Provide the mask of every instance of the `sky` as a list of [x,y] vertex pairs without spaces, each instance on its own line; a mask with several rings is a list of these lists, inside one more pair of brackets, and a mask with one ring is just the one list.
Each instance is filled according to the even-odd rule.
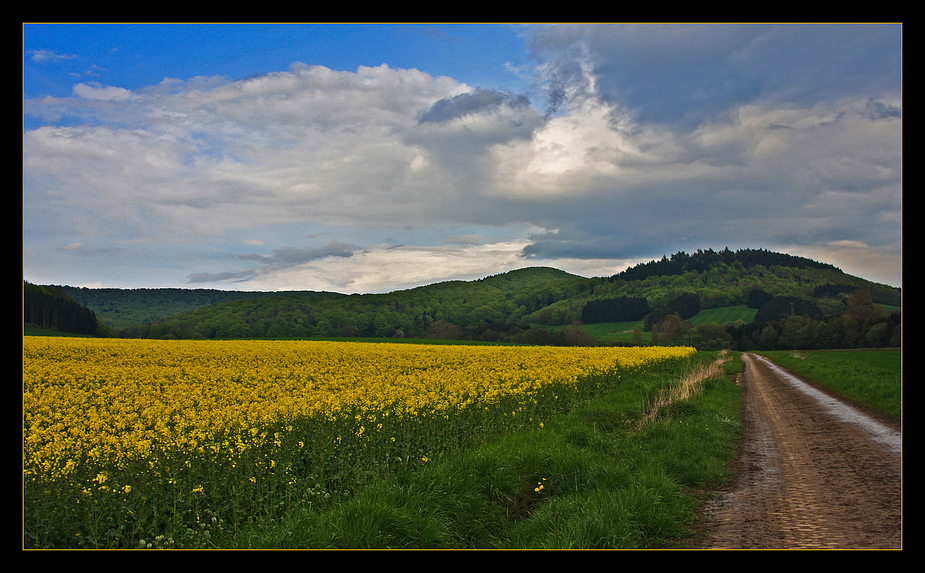
[[450,280],[471,280],[530,266],[551,266],[586,277],[609,276],[637,264],[682,251],[757,248],[810,257],[877,283],[902,286],[902,28],[900,24],[203,24],[23,24],[23,278],[32,283],[108,288],[204,288],[228,290],[311,290],[347,293],[381,293]]

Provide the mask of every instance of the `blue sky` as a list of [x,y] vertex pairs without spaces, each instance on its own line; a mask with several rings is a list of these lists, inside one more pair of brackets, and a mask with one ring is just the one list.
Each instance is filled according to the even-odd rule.
[[446,280],[478,278],[526,266],[552,266],[586,276],[609,276],[631,265],[682,250],[764,248],[820,259],[866,279],[901,287],[902,221],[902,27],[896,24],[826,25],[673,25],[367,24],[57,25],[25,24],[24,28],[23,278],[35,283],[128,288],[155,287],[382,292]]

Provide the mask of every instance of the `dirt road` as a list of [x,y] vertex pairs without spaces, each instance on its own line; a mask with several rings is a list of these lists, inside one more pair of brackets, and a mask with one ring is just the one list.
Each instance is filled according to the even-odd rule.
[[702,548],[729,549],[902,549],[901,434],[895,424],[882,423],[805,384],[762,357],[744,353],[745,370],[740,378],[744,396],[743,432],[744,437],[736,481],[709,508],[705,523],[706,533]]

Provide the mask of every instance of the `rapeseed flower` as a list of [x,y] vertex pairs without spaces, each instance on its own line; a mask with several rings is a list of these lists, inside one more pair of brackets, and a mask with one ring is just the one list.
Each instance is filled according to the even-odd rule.
[[224,458],[232,463],[251,449],[279,450],[294,420],[322,419],[337,423],[355,420],[351,433],[358,437],[390,431],[401,424],[439,417],[446,421],[455,413],[475,406],[489,412],[495,403],[509,403],[508,416],[514,417],[547,388],[562,388],[576,383],[583,377],[618,369],[637,369],[663,359],[683,357],[695,351],[690,348],[583,348],[373,344],[303,341],[173,341],[24,337],[24,449],[26,474],[53,480],[72,473],[83,463],[109,468],[140,459],[152,466],[161,451],[183,451]]
[[[582,398],[582,393],[601,383],[612,384],[617,371],[640,370],[660,361],[686,357],[696,352],[691,348],[590,348],[385,344],[308,341],[175,341],[23,337],[23,452],[24,508],[49,503],[47,491],[60,492],[60,503],[126,510],[133,515],[162,515],[175,507],[263,503],[303,487],[296,495],[331,496],[330,488],[354,475],[414,459],[428,465],[435,453],[474,439],[485,432],[532,424]],[[158,532],[144,531],[131,545],[150,546]],[[68,509],[60,515],[91,515]],[[545,481],[539,481],[534,491],[544,492]]]

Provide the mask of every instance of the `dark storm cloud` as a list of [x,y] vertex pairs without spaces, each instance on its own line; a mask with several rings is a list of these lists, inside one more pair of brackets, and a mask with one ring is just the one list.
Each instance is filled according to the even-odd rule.
[[222,282],[240,282],[254,279],[260,275],[302,265],[306,263],[331,257],[338,258],[348,258],[354,255],[358,247],[333,240],[327,246],[319,248],[309,247],[302,248],[286,247],[274,249],[270,255],[253,254],[237,255],[237,259],[260,262],[261,266],[252,270],[217,273],[191,273],[187,278],[190,283]]
[[441,123],[469,115],[494,111],[503,106],[514,108],[527,108],[530,104],[526,97],[510,94],[505,94],[492,90],[479,88],[472,92],[438,100],[419,117],[422,123]]
[[243,271],[240,272],[206,273],[193,273],[187,276],[188,282],[192,284],[202,283],[225,282],[236,282],[245,281],[253,278],[255,273],[252,271]]
[[[572,207],[594,213],[583,218],[559,216],[548,219],[561,225],[553,231],[531,235],[521,253],[525,258],[535,260],[575,259],[580,260],[605,259],[631,259],[643,257],[659,257],[664,254],[711,244],[725,235],[730,239],[742,234],[721,221],[714,221],[708,226],[695,219],[697,210],[692,210],[692,218],[683,220],[670,216],[665,210],[641,200],[623,202],[616,200],[605,201],[589,200],[576,202]],[[559,204],[564,209],[568,209],[566,205]]]
[[327,257],[351,257],[359,247],[333,240],[325,247],[318,248],[310,247],[301,248],[285,247],[274,249],[270,255],[248,254],[239,256],[240,259],[260,262],[266,265],[271,265],[275,267],[297,265]]
[[872,98],[868,101],[866,109],[868,116],[873,120],[896,119],[901,118],[901,112],[897,107],[885,104]]
[[[901,78],[901,37],[899,26],[867,25],[681,25],[592,26],[555,26],[538,31],[529,46],[535,56],[549,61],[548,97],[551,104],[561,108],[569,88],[573,97],[593,88],[605,100],[633,113],[636,121],[692,128],[701,122],[719,117],[739,105],[753,101],[796,102],[807,105],[840,97],[899,90]],[[589,85],[578,63],[581,59],[597,81]]]
[[626,240],[615,235],[591,236],[585,233],[558,231],[536,235],[529,237],[532,242],[523,248],[522,255],[529,259],[545,259],[549,260],[562,258],[579,259],[601,259],[622,258],[631,254],[626,249]]

